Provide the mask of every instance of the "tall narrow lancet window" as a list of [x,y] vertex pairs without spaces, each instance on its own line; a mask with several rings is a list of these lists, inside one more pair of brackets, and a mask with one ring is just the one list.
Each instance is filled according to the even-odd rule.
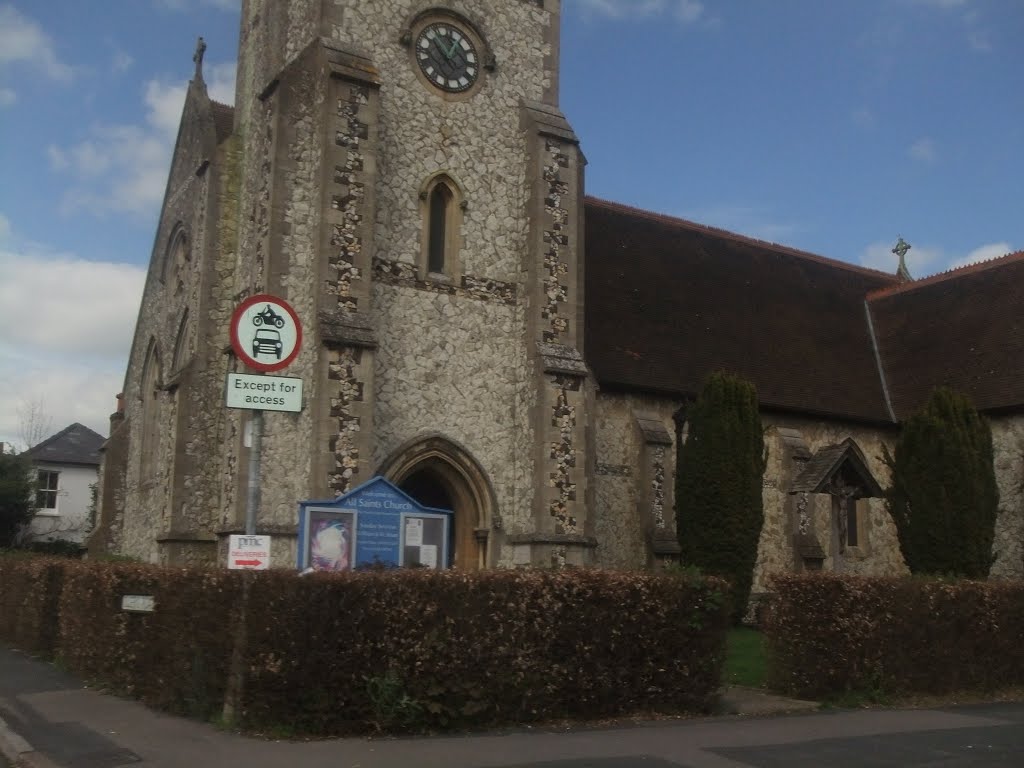
[[460,278],[460,257],[463,211],[466,206],[460,187],[449,175],[442,173],[429,178],[420,191],[421,231],[421,250],[418,265],[419,279],[452,283]]
[[429,200],[429,247],[427,265],[428,273],[445,273],[446,261],[446,253],[448,249],[448,221],[452,204],[452,193],[444,182],[437,184],[432,190]]
[[155,475],[160,439],[160,413],[159,390],[161,376],[159,355],[155,343],[151,342],[143,372],[140,390],[141,410],[141,427],[140,474],[143,480],[151,479]]

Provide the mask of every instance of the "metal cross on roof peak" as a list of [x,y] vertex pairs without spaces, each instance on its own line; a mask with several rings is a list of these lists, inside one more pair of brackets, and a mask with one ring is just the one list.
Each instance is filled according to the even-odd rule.
[[912,247],[911,245],[904,241],[902,237],[900,236],[896,245],[891,252],[899,256],[902,262],[906,254]]
[[908,280],[912,280],[911,276],[905,262],[906,253],[913,247],[899,235],[897,245],[890,251],[899,256],[899,265],[897,270],[897,274],[901,279]]

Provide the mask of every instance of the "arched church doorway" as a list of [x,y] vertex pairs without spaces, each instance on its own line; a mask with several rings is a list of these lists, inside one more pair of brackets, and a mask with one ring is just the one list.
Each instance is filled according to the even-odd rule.
[[487,567],[490,560],[488,556],[490,525],[494,508],[494,497],[489,483],[480,466],[466,450],[452,441],[437,435],[417,439],[400,448],[382,466],[378,472],[422,504],[453,511],[453,523],[449,548],[451,555],[451,564],[460,569],[473,570]]

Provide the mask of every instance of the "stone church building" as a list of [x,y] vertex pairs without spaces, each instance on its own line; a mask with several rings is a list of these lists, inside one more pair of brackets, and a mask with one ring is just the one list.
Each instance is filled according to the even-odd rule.
[[331,498],[381,474],[425,504],[454,510],[453,562],[458,568],[574,564],[637,568],[675,557],[673,497],[676,449],[685,428],[685,409],[710,371],[728,370],[757,384],[770,459],[764,482],[765,521],[756,575],[812,567],[880,574],[904,572],[894,530],[879,495],[889,479],[879,454],[936,384],[965,391],[992,421],[1001,498],[994,574],[1024,576],[1024,310],[1024,253],[915,281],[586,196],[581,142],[559,109],[559,1],[543,0],[244,0],[234,108],[211,101],[203,81],[201,48],[187,96],[120,403],[103,456],[100,524],[90,546],[164,564],[224,562],[226,537],[243,529],[247,495],[251,412],[224,407],[226,375],[245,371],[228,341],[231,313],[246,297],[265,292],[288,300],[304,325],[301,349],[284,374],[304,380],[302,411],[264,413],[258,532],[274,535],[274,563],[294,566],[298,501]]

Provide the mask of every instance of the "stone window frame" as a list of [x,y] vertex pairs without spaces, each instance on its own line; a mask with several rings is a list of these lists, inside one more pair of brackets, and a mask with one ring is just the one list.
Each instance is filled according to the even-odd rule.
[[173,266],[178,262],[178,253],[183,252],[185,261],[191,261],[191,248],[189,238],[183,223],[179,221],[175,225],[168,239],[161,266],[160,281],[165,284]]
[[[36,514],[43,516],[56,516],[60,514],[59,509],[60,474],[58,470],[39,468],[36,475],[36,492],[35,497],[37,510]],[[52,504],[46,503],[52,499]],[[47,478],[44,483],[44,474]]]
[[151,339],[142,372],[139,395],[141,423],[139,459],[140,479],[145,482],[154,479],[156,472],[156,460],[160,438],[160,415],[161,369],[159,349],[155,341]]
[[[433,175],[426,180],[419,192],[421,229],[420,249],[417,267],[417,278],[423,281],[457,284],[461,276],[461,253],[463,245],[462,227],[467,204],[461,185],[446,170]],[[441,271],[431,270],[431,254],[433,210],[435,195],[439,187],[443,187],[450,196],[445,212],[444,223],[443,265]]]
[[187,350],[190,328],[189,324],[190,318],[190,313],[187,307],[183,311],[182,317],[180,321],[173,351],[171,371],[176,374],[190,361],[191,357]]
[[[845,541],[841,542],[841,553],[847,557],[858,558],[867,557],[870,553],[870,540],[869,536],[870,524],[870,498],[864,497],[855,497],[849,500],[853,507],[846,510]],[[851,526],[851,519],[856,537],[856,543],[849,543]]]

